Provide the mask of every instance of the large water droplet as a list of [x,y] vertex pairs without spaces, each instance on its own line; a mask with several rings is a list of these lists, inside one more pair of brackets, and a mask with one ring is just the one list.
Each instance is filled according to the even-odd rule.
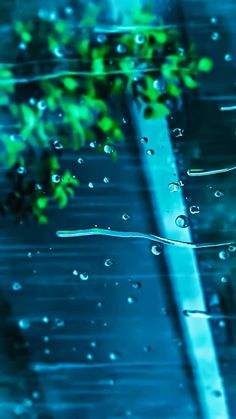
[[89,274],[85,272],[80,274],[80,279],[84,281],[88,280],[89,278]]
[[12,287],[13,291],[20,291],[22,288],[21,284],[17,282],[13,283]]
[[21,329],[28,329],[30,326],[30,322],[26,319],[23,319],[19,320],[18,324]]
[[180,227],[181,228],[187,228],[189,226],[189,222],[188,218],[184,215],[180,215],[176,218],[175,222],[176,226]]
[[106,154],[110,154],[114,151],[114,147],[111,145],[106,144],[104,147],[104,151]]
[[156,244],[158,245],[153,245],[151,248],[152,255],[153,254],[158,256],[162,253],[163,249],[163,246],[160,244]]
[[194,205],[190,207],[190,213],[192,214],[196,214],[200,213],[200,209],[199,206]]
[[226,62],[231,62],[232,61],[232,57],[231,54],[225,54],[224,59]]
[[138,44],[143,44],[145,41],[145,37],[141,34],[137,34],[135,37],[135,42]]
[[218,190],[216,191],[215,191],[214,195],[216,198],[220,198],[224,196],[224,193]]
[[79,164],[83,164],[84,163],[84,159],[81,157],[79,157],[77,161],[78,161]]
[[52,175],[51,179],[53,183],[60,183],[61,178],[60,175],[56,174]]
[[137,281],[133,281],[132,279],[131,284],[131,286],[135,289],[140,289],[142,286],[141,282]]

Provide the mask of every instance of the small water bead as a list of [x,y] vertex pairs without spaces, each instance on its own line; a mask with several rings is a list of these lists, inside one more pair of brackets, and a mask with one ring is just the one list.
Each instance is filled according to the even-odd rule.
[[45,110],[47,108],[47,104],[46,101],[42,100],[40,100],[37,105],[38,107],[38,109],[43,110]]
[[172,132],[175,138],[178,138],[183,137],[184,131],[183,129],[179,128],[174,128]]
[[106,259],[104,263],[105,266],[108,267],[112,266],[114,263],[115,262],[110,259]]
[[163,246],[160,244],[156,244],[158,245],[153,245],[151,248],[151,250],[152,254],[158,256],[162,254],[163,250]]
[[28,258],[32,258],[32,252],[28,252],[27,255]]
[[190,207],[190,213],[193,214],[199,214],[200,213],[200,209],[199,206],[194,205]]
[[18,324],[21,329],[28,329],[30,326],[30,322],[26,319],[23,319],[19,320]]
[[175,222],[176,226],[180,228],[187,228],[189,226],[189,222],[188,218],[184,215],[180,215],[176,218]]
[[167,84],[166,86],[166,81],[164,79],[160,78],[153,81],[153,88],[158,91],[162,93],[164,93],[166,90]]
[[106,154],[110,154],[114,151],[114,147],[111,145],[106,144],[104,147],[104,151]]
[[228,251],[226,250],[221,250],[219,253],[219,258],[222,260],[227,260],[229,257],[230,256]]
[[97,346],[96,342],[94,341],[93,340],[90,344],[91,347],[94,348]]
[[218,324],[220,328],[225,328],[226,324],[227,323],[223,320],[220,320]]
[[147,144],[148,142],[148,138],[146,137],[142,137],[141,136],[140,141],[142,144]]
[[138,44],[143,44],[145,41],[145,37],[141,34],[137,34],[135,37],[135,42]]
[[25,167],[21,166],[19,168],[18,166],[17,172],[18,174],[22,174],[26,173],[26,171]]
[[179,47],[178,50],[179,55],[182,56],[185,54],[185,49],[181,47]]
[[32,398],[36,400],[39,400],[41,395],[40,396],[40,392],[36,391],[33,391],[32,394]]
[[122,117],[122,120],[123,124],[127,124],[128,122],[128,118],[124,117]]
[[60,175],[56,174],[55,174],[51,176],[51,179],[53,183],[60,183],[61,179]]
[[86,355],[86,359],[90,361],[94,359],[94,358],[93,354],[89,353]]
[[89,144],[90,147],[94,149],[95,147],[96,149],[97,143],[96,141],[95,141],[91,141]]
[[25,42],[20,42],[22,43],[19,43],[18,47],[20,48],[18,49],[25,50],[27,49],[27,44]]
[[75,268],[72,273],[74,276],[78,276],[79,274],[79,273]]
[[64,327],[65,323],[63,319],[58,318],[57,317],[54,321],[56,327],[59,328]]
[[235,252],[236,250],[236,246],[234,245],[229,245],[228,247],[228,251],[231,252]]
[[215,191],[214,195],[216,198],[220,198],[224,196],[224,193],[218,190],[216,191]]
[[106,177],[104,177],[103,181],[105,184],[109,184],[110,182],[110,178]]
[[78,161],[79,164],[83,164],[84,163],[84,159],[81,157],[79,157],[77,161]]
[[232,57],[231,54],[225,54],[224,59],[226,62],[231,62],[232,61]]
[[15,282],[12,286],[13,291],[20,291],[22,288],[21,284],[17,282]]
[[98,34],[96,38],[97,42],[103,44],[101,43],[105,43],[107,40],[107,36],[104,34]]
[[168,186],[169,189],[171,193],[179,191],[179,186],[181,186],[177,183],[170,183]]
[[212,24],[214,25],[218,23],[218,19],[215,17],[211,17],[211,21],[210,19],[211,23]]
[[29,104],[33,106],[36,104],[36,99],[32,97],[32,98],[29,99]]
[[49,318],[46,316],[45,315],[42,319],[42,322],[46,324],[50,323],[49,322]]
[[146,345],[144,348],[144,352],[146,352],[150,353],[152,351],[152,347],[150,345]]
[[92,189],[95,187],[95,183],[91,182],[89,182],[88,185],[89,188]]
[[70,16],[71,15],[74,13],[74,9],[72,7],[68,6],[66,7],[65,8],[65,14]]
[[131,215],[129,213],[125,213],[122,215],[122,219],[125,221],[127,221],[131,219]]
[[53,143],[53,146],[55,150],[60,150],[64,148],[61,142],[57,140],[56,139]]
[[142,284],[138,281],[131,281],[131,284],[132,288],[136,289],[140,289],[142,286]]
[[152,149],[148,149],[146,152],[146,154],[150,156],[154,155],[154,150]]
[[48,336],[44,336],[44,339],[43,337],[44,342],[49,342],[49,340],[50,340]]
[[62,58],[64,56],[65,52],[65,50],[63,46],[57,46],[54,50],[53,52],[56,57],[58,58]]
[[116,351],[113,352],[112,351],[109,355],[109,359],[112,361],[115,361],[119,359],[120,357],[120,353]]
[[48,356],[48,354],[49,356],[51,352],[50,349],[46,348],[44,350],[44,354]]
[[127,298],[127,302],[130,304],[133,304],[137,302],[137,298],[132,296],[130,296]]
[[218,32],[214,32],[211,34],[211,38],[213,41],[217,41],[219,38],[220,37]]
[[42,185],[37,183],[36,185],[35,183],[35,190],[42,190],[43,188],[43,186]]
[[127,51],[127,47],[126,46],[122,44],[118,44],[116,48],[116,50],[119,54],[123,54]]
[[226,276],[222,276],[220,280],[222,283],[227,283],[229,280],[230,279]]
[[100,301],[97,303],[97,308],[101,308],[104,307],[104,303]]
[[84,281],[88,280],[89,278],[89,274],[86,272],[80,274],[80,279]]

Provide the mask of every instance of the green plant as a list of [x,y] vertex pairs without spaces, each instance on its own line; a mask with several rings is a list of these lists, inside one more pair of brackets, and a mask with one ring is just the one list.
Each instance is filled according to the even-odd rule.
[[125,94],[130,95],[140,108],[145,118],[156,118],[170,115],[170,101],[177,101],[185,89],[195,89],[198,85],[199,72],[209,72],[212,66],[211,59],[198,57],[193,45],[187,50],[183,49],[179,33],[173,28],[164,26],[148,9],[136,10],[133,16],[134,26],[127,31],[123,30],[107,33],[97,30],[96,20],[101,10],[90,2],[81,19],[79,27],[61,11],[56,19],[46,16],[24,22],[15,22],[13,29],[13,45],[18,45],[16,62],[12,65],[6,64],[0,66],[0,82],[1,86],[0,105],[12,127],[11,132],[1,131],[1,142],[4,149],[1,162],[6,171],[12,189],[2,204],[2,212],[11,212],[18,218],[26,218],[32,214],[42,223],[47,223],[45,211],[50,201],[55,201],[61,209],[66,206],[69,198],[74,195],[74,187],[79,187],[79,182],[62,163],[61,155],[68,149],[77,151],[89,141],[96,141],[101,152],[107,144],[111,146],[112,156],[115,157],[114,144],[124,140],[124,134],[120,122],[116,116],[120,101]]

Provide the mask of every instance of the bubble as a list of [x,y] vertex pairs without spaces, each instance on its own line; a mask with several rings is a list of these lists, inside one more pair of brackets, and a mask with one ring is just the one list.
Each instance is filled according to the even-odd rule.
[[18,49],[25,50],[27,49],[27,44],[25,42],[20,42],[22,43],[19,43],[18,47],[20,48]]
[[211,17],[211,20],[210,20],[213,25],[217,24],[218,20],[216,17]]
[[104,151],[106,154],[110,154],[114,151],[114,147],[110,145],[108,145],[108,144],[104,146]]
[[179,47],[178,50],[179,55],[182,56],[185,54],[185,49],[181,47]]
[[184,131],[183,129],[179,128],[174,128],[172,132],[175,138],[178,138],[183,137]]
[[215,191],[214,195],[216,198],[220,198],[224,196],[224,193],[218,190],[216,191]]
[[226,62],[231,62],[232,61],[232,57],[231,54],[225,54],[224,59]]
[[89,274],[86,272],[80,274],[80,279],[84,281],[88,280],[89,278]]
[[123,54],[127,51],[127,47],[126,46],[122,44],[118,44],[116,48],[116,50],[119,54]]
[[152,347],[150,345],[146,345],[144,348],[144,352],[151,352],[152,351]]
[[146,152],[146,154],[151,156],[154,155],[154,150],[152,149],[148,149]]
[[59,150],[63,149],[64,148],[60,141],[56,140],[53,142],[53,145],[54,149]]
[[106,177],[104,177],[103,182],[106,184],[110,183],[110,178]]
[[106,259],[104,263],[105,266],[108,267],[112,266],[114,263],[115,262],[110,259]]
[[175,222],[176,226],[182,228],[187,228],[189,226],[189,222],[188,218],[184,215],[180,215],[176,218]]
[[93,188],[95,187],[95,183],[91,182],[89,182],[88,185],[88,187],[92,189]]
[[234,245],[229,245],[228,247],[228,251],[231,252],[235,252],[236,250],[236,246]]
[[40,399],[40,393],[37,391],[33,391],[32,394],[32,398],[36,400]]
[[129,213],[125,213],[122,215],[122,219],[126,221],[127,221],[131,219],[131,215]]
[[104,34],[98,34],[96,38],[97,42],[100,43],[105,43],[107,40],[107,36]]
[[38,107],[38,109],[43,110],[45,110],[47,108],[47,104],[46,101],[42,100],[40,100],[37,105]]
[[142,144],[147,144],[148,142],[148,138],[146,137],[142,137],[141,136],[140,141]]
[[163,250],[163,246],[160,244],[156,244],[158,245],[154,245],[151,247],[151,251],[153,255],[157,255],[158,256],[162,254]]
[[200,213],[200,209],[199,206],[194,205],[190,207],[190,213],[192,214],[196,214]]
[[27,255],[28,258],[32,258],[32,252],[28,252]]
[[49,323],[49,318],[46,316],[45,315],[42,319],[42,322],[46,324]]
[[97,346],[96,342],[94,341],[93,340],[90,344],[91,347],[94,348]]
[[54,50],[53,52],[56,57],[61,58],[64,56],[65,52],[64,47],[60,46],[57,46]]
[[225,328],[226,324],[224,320],[221,320],[221,322],[220,320],[218,324],[220,328]]
[[137,34],[135,37],[135,42],[138,44],[143,44],[145,41],[145,37],[141,34]]
[[89,145],[91,148],[96,148],[97,144],[97,142],[95,141],[91,141]]
[[79,274],[79,273],[75,268],[72,273],[74,276],[78,276]]
[[78,161],[79,164],[83,164],[84,163],[84,159],[81,157],[79,157],[77,161]]
[[115,361],[119,359],[120,357],[120,353],[116,351],[112,352],[110,352],[109,357],[109,358],[111,361]]
[[220,280],[222,283],[227,283],[229,279],[227,278],[229,277],[223,276],[222,276]]
[[56,318],[54,321],[56,326],[56,327],[61,328],[59,327],[64,327],[65,323],[63,319]]
[[43,340],[45,341],[43,342],[49,342],[49,337],[48,336],[44,336]]
[[133,304],[137,302],[137,298],[132,296],[130,296],[127,298],[127,302],[130,304]]
[[131,284],[132,288],[136,289],[140,289],[142,286],[141,282],[137,281],[131,281]]
[[44,350],[44,354],[48,356],[48,354],[49,356],[51,352],[50,349],[46,348]]
[[28,329],[30,326],[30,322],[26,319],[23,319],[19,320],[18,324],[21,329]]
[[20,291],[22,288],[21,284],[17,282],[13,283],[12,287],[13,291]]
[[213,41],[217,41],[219,38],[220,37],[218,32],[214,32],[211,34],[211,38]]
[[68,15],[72,15],[74,11],[72,7],[68,6],[66,7],[65,8],[65,13]]
[[222,260],[227,260],[229,257],[230,256],[228,251],[226,250],[221,250],[219,253],[219,258]]
[[123,124],[127,124],[128,122],[128,118],[124,117],[122,117],[122,120]]
[[153,81],[153,88],[158,91],[163,93],[164,92],[166,91],[166,83],[164,79],[160,78]]
[[35,190],[42,190],[43,188],[43,186],[42,185],[37,183],[36,185],[35,183]]
[[222,396],[222,392],[218,390],[215,390],[212,392],[214,396],[218,398]]
[[32,98],[29,99],[29,104],[33,106],[36,104],[36,99],[32,97]]
[[26,173],[26,171],[25,167],[21,166],[19,168],[18,166],[17,172],[18,174],[22,174]]
[[53,183],[60,183],[61,178],[60,175],[56,174],[55,174],[51,176],[51,179]]
[[100,308],[104,307],[104,303],[100,301],[97,303],[97,307]]
[[170,191],[170,192],[174,193],[172,192],[177,192],[179,189],[179,184],[177,183],[170,183],[168,186],[168,187]]
[[95,359],[94,358],[93,354],[89,353],[86,355],[86,359],[91,361],[91,360]]

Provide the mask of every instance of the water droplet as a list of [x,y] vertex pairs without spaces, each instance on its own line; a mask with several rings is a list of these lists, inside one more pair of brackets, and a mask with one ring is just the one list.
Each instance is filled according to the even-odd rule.
[[127,51],[127,47],[126,46],[122,44],[118,44],[116,48],[116,50],[119,54],[123,54]]
[[178,50],[179,55],[182,56],[185,54],[185,49],[181,47],[179,47]]
[[94,341],[93,340],[90,344],[91,347],[94,348],[97,346],[96,342]]
[[106,154],[110,154],[114,151],[114,147],[111,145],[106,144],[104,147],[104,151]]
[[146,152],[146,154],[150,156],[154,155],[154,150],[150,149],[149,148]]
[[234,245],[229,245],[228,247],[228,251],[231,252],[235,252],[236,250],[236,246]]
[[183,137],[184,131],[183,129],[179,128],[174,128],[172,132],[174,137],[177,138]]
[[20,291],[22,288],[21,284],[17,282],[15,282],[12,286],[13,291]]
[[211,38],[213,41],[217,41],[219,38],[219,33],[218,32],[214,32],[211,34]]
[[80,274],[80,279],[84,281],[88,280],[89,278],[89,274],[85,272]]
[[214,25],[217,24],[218,20],[216,17],[211,17],[211,21],[210,19],[211,23],[212,24]]
[[43,188],[44,187],[40,184],[35,184],[35,190],[42,190]]
[[44,336],[43,340],[45,341],[43,342],[49,342],[49,337],[48,336]]
[[145,37],[141,34],[137,34],[135,37],[135,42],[138,44],[143,44],[145,41]]
[[226,324],[224,320],[220,320],[218,324],[220,328],[225,328]]
[[61,328],[59,327],[64,327],[65,323],[63,319],[56,318],[54,321],[56,326],[56,327]]
[[42,322],[46,324],[49,323],[49,318],[46,316],[45,315],[42,319]]
[[94,358],[93,354],[89,353],[86,355],[86,359],[90,361],[94,359]]
[[129,213],[125,213],[122,215],[122,219],[126,221],[127,221],[131,219],[131,215]]
[[148,138],[146,137],[142,137],[141,136],[140,141],[142,144],[147,144],[148,142]]
[[112,361],[115,361],[119,359],[120,357],[120,353],[116,351],[113,352],[112,351],[109,355],[109,359]]
[[28,329],[30,326],[30,322],[26,319],[23,319],[19,320],[18,324],[21,329]]
[[104,307],[104,303],[100,301],[97,303],[97,307],[100,308]]
[[50,349],[46,348],[44,350],[44,354],[48,356],[48,354],[49,356],[51,352]]
[[150,345],[146,345],[144,348],[144,351],[147,352],[151,352],[152,351],[152,347]]
[[219,253],[219,258],[222,260],[227,260],[229,257],[230,256],[228,251],[226,250],[221,250]]
[[79,164],[83,164],[84,163],[84,159],[81,157],[79,157],[77,161],[78,161]]
[[133,304],[137,302],[137,298],[132,296],[130,296],[127,298],[127,302],[130,304]]
[[199,206],[194,205],[190,207],[190,213],[192,214],[196,214],[200,213],[200,209]]
[[19,43],[19,49],[24,50],[28,49],[27,48],[27,44],[23,42]]
[[151,248],[152,255],[153,254],[159,256],[163,251],[163,246],[160,244],[156,244],[158,245],[153,245]]
[[37,391],[33,391],[32,394],[32,398],[36,400],[40,399],[40,393]]
[[77,270],[75,268],[72,273],[74,276],[78,276],[79,274]]
[[63,46],[57,46],[54,50],[53,52],[56,57],[61,58],[64,56],[65,50]]
[[115,262],[110,259],[106,259],[104,263],[105,266],[108,267],[112,266],[114,263]]
[[28,258],[32,258],[32,252],[28,252],[27,255]]
[[103,182],[106,184],[110,183],[110,178],[106,177],[104,177]]
[[128,118],[124,117],[122,119],[123,124],[127,124],[128,122]]
[[18,174],[22,174],[26,173],[26,171],[25,167],[21,166],[19,168],[18,166],[17,172]]
[[217,198],[223,197],[224,195],[224,193],[218,190],[216,192],[215,190],[214,196]]
[[53,145],[54,149],[59,150],[63,149],[64,148],[60,141],[56,140],[53,142]]
[[227,278],[229,277],[223,276],[222,276],[220,280],[222,283],[227,283],[229,279]]
[[224,59],[226,62],[231,62],[232,61],[232,57],[231,54],[225,54]]
[[36,99],[32,97],[32,98],[29,99],[29,104],[33,106],[36,104]]
[[74,11],[74,9],[72,7],[68,6],[66,7],[65,8],[65,13],[68,15],[72,15]]
[[214,396],[218,398],[222,396],[222,392],[218,390],[215,390],[212,392]]
[[137,281],[131,281],[131,286],[135,289],[140,289],[142,286],[141,282]]
[[60,175],[56,174],[55,174],[51,176],[51,179],[53,183],[60,183],[61,178]]
[[162,78],[158,78],[160,79],[157,79],[153,81],[153,85],[154,89],[162,93],[164,93],[166,90],[166,81]]
[[96,148],[97,144],[97,142],[95,141],[91,141],[89,145],[91,148]]
[[47,104],[46,101],[42,100],[40,100],[37,105],[40,110],[45,110],[47,108]]
[[176,226],[180,227],[181,228],[187,228],[189,226],[189,222],[188,218],[184,215],[181,215],[177,217],[175,221]]
[[170,183],[168,186],[168,187],[171,193],[172,192],[177,192],[179,189],[179,184],[177,183]]
[[107,40],[107,36],[104,34],[98,34],[96,38],[97,42],[100,43],[105,43]]
[[93,188],[95,187],[95,183],[91,182],[89,182],[88,185],[88,187],[92,189]]

